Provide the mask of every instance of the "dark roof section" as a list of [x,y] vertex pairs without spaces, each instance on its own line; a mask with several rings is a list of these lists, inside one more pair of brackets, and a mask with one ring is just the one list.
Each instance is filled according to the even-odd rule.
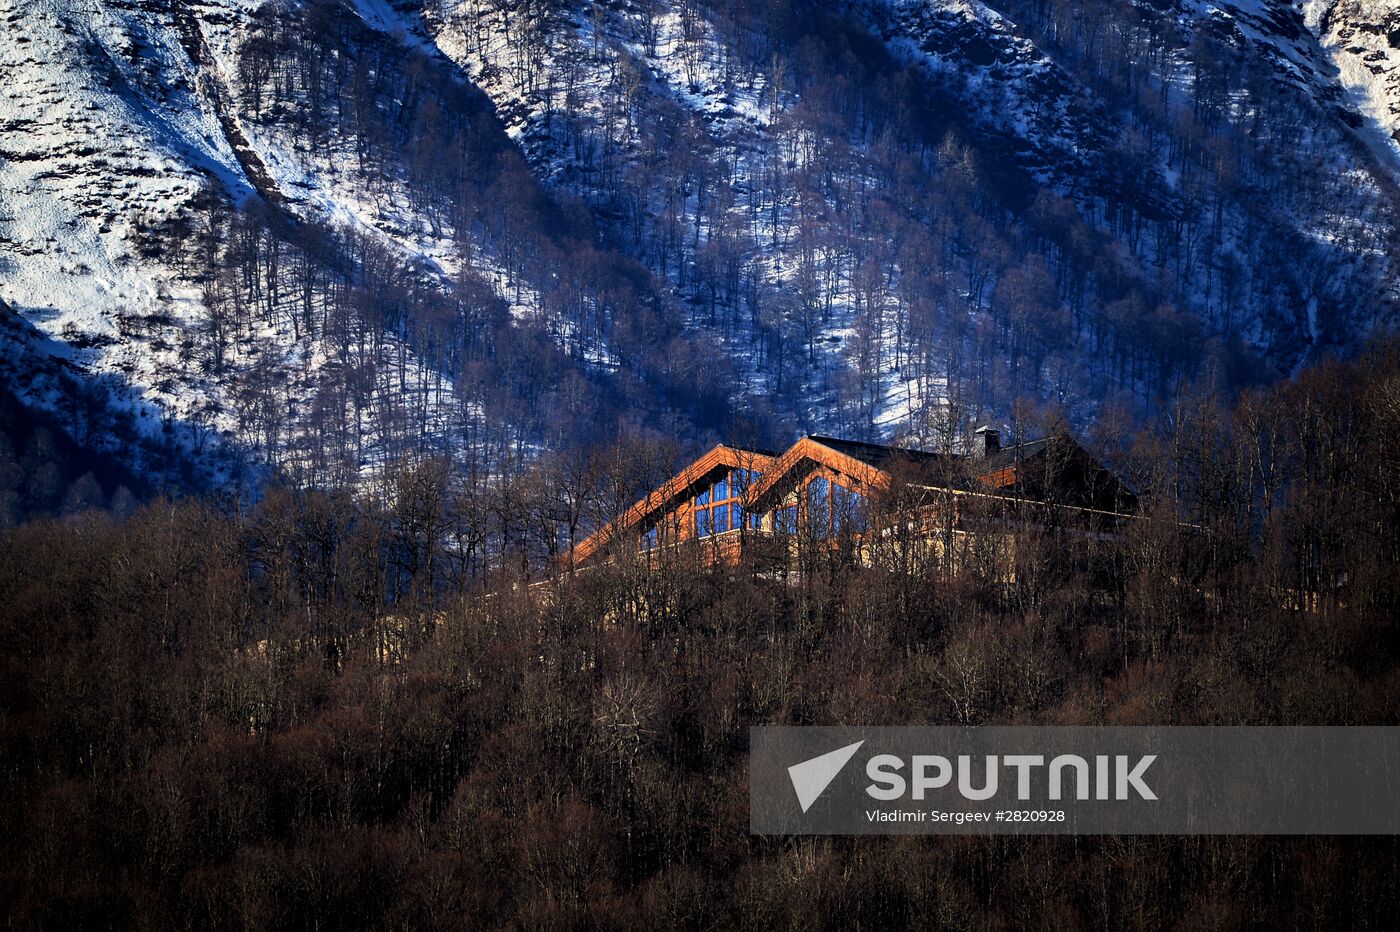
[[741,446],[731,443],[723,444],[741,454],[748,454],[766,457],[773,459],[780,457],[783,451],[779,450],[774,450],[752,446]]
[[[924,472],[927,482],[977,490],[985,488],[979,479],[1004,469],[1016,469],[1015,483],[1030,495],[1045,496],[1050,490],[1041,487],[1047,481],[1068,486],[1058,494],[1068,495],[1081,505],[1116,511],[1133,511],[1136,506],[1136,498],[1130,490],[1068,435],[1060,433],[1006,447],[987,457],[963,453],[947,455],[925,451],[812,435],[811,440],[886,473],[902,462],[912,466],[915,472],[904,477],[907,481]],[[1052,476],[1047,470],[1045,456],[1051,456],[1056,465]],[[1033,470],[1021,475],[1021,468]]]
[[893,463],[904,461],[920,464],[936,462],[942,458],[940,454],[925,451],[840,439],[817,435],[809,435],[809,439],[820,444],[875,468],[885,470]]
[[[906,448],[842,439],[819,435],[809,435],[812,440],[876,468],[884,469],[893,462],[906,461],[918,465],[935,463],[945,458],[943,454],[911,448]],[[950,459],[969,463],[978,471],[1010,465],[1029,458],[1041,452],[1055,440],[1056,435],[1001,448],[998,452],[984,459],[980,459],[970,454],[953,454]]]
[[995,453],[981,460],[976,461],[977,469],[981,471],[1009,466],[1028,459],[1046,449],[1058,435],[1022,443],[1014,446],[1004,447]]
[[1113,512],[1134,513],[1137,507],[1137,498],[1130,488],[1070,436],[1061,433],[1004,449],[984,459],[972,461],[975,475],[1000,479],[1004,475],[1009,477],[1010,482],[994,481],[995,488],[1017,487],[1019,494],[1071,505]]

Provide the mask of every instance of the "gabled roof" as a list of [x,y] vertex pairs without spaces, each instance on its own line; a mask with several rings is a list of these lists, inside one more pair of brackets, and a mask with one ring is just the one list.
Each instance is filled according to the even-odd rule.
[[[968,455],[953,455],[819,436],[806,436],[779,458],[747,494],[747,507],[757,512],[774,508],[778,499],[812,469],[821,466],[851,479],[855,492],[886,492],[901,474],[905,481],[919,482],[919,472],[933,472],[932,467],[943,465],[951,468],[938,470],[937,478],[930,474],[929,482],[968,490],[1021,488],[1033,494],[1045,494],[1050,490],[1038,487],[1047,479],[1086,486],[1082,489],[1065,490],[1089,494],[1095,505],[1110,510],[1135,508],[1135,496],[1068,435],[1058,434],[1004,448],[985,458]],[[1071,468],[1047,470],[1043,460],[1051,453]],[[899,465],[914,467],[901,473]]]
[[823,468],[840,476],[851,490],[868,495],[886,492],[897,482],[919,483],[924,473],[935,487],[1001,493],[1016,488],[1018,495],[1043,496],[1065,481],[1070,502],[1114,512],[1134,509],[1137,500],[1125,486],[1068,435],[1059,434],[1002,449],[984,458],[967,455],[949,455],[821,436],[805,436],[780,456],[767,451],[751,450],[719,444],[630,508],[624,514],[580,543],[573,551],[573,566],[586,562],[618,534],[641,526],[697,493],[696,488],[723,469],[747,468],[762,473],[744,495],[745,508],[753,513],[772,510],[786,493],[816,469]]
[[1021,478],[1017,468],[1026,464],[1048,450],[1054,437],[1046,437],[1003,448],[985,457],[972,459],[973,472],[979,485],[995,489],[1003,489],[1017,484]]
[[1062,433],[1007,448],[974,463],[974,477],[982,486],[995,490],[1017,489],[1019,494],[1112,512],[1134,512],[1137,506],[1136,496],[1125,484],[1070,436]]
[[856,485],[855,491],[866,493],[888,490],[892,478],[887,469],[902,455],[935,456],[917,451],[903,451],[896,448],[808,435],[800,440],[777,460],[752,487],[746,497],[749,509],[762,512],[773,505],[772,499],[786,492],[788,483],[793,476],[805,473],[801,466],[805,463],[824,467],[850,478]]
[[660,487],[636,502],[621,515],[578,544],[573,550],[573,565],[580,565],[601,549],[617,535],[644,523],[651,516],[672,507],[676,501],[688,497],[693,487],[700,483],[708,476],[722,469],[742,468],[767,471],[776,456],[771,452],[747,449],[719,444],[690,464]]
[[1067,436],[1060,434],[1001,448],[996,452],[986,457],[981,461],[989,468],[996,468],[1013,463],[1023,461],[1047,449],[1055,439],[1070,440]]

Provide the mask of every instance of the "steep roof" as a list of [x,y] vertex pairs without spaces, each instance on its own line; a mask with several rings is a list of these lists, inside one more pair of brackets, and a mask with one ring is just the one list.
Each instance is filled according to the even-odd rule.
[[888,490],[891,480],[889,469],[903,452],[895,448],[818,436],[805,436],[780,457],[751,489],[746,497],[750,509],[761,511],[771,507],[772,499],[786,493],[788,485],[816,466],[823,466],[852,480],[857,490],[865,493]]
[[[723,469],[748,468],[761,473],[745,494],[745,508],[757,512],[769,510],[811,471],[821,467],[846,478],[853,490],[866,494],[888,491],[897,480],[918,485],[924,472],[932,482],[977,491],[1018,490],[1033,497],[1067,495],[1066,502],[1113,511],[1132,510],[1137,502],[1130,491],[1068,435],[1059,434],[1001,449],[986,457],[951,455],[822,436],[804,436],[782,454],[719,444],[574,548],[574,566],[585,562],[621,532],[640,525],[694,494],[696,487]],[[899,470],[902,465],[913,466],[912,473]],[[1061,487],[1057,493],[1046,485]],[[935,470],[941,464],[951,469]]]
[[[806,436],[780,457],[748,493],[748,506],[757,511],[767,510],[811,469],[820,465],[854,480],[858,491],[885,491],[897,480],[920,483],[919,472],[927,472],[929,483],[973,490],[1018,488],[1032,495],[1050,495],[1046,483],[1076,487],[1060,489],[1072,498],[1108,510],[1132,509],[1136,502],[1130,491],[1068,435],[1058,434],[1004,448],[986,457],[965,454],[946,454],[822,436]],[[900,465],[912,466],[912,470],[900,473]]]
[[1057,434],[1001,450],[983,459],[975,461],[974,477],[981,486],[996,490],[1017,489],[1019,494],[1112,512],[1133,512],[1137,506],[1136,496],[1123,482],[1067,434]]
[[996,468],[1017,462],[1023,461],[1043,451],[1049,447],[1052,441],[1059,437],[1069,440],[1062,435],[1055,435],[1007,447],[1003,447],[996,452],[978,461],[988,468]]
[[652,515],[670,508],[677,500],[685,498],[693,487],[721,469],[745,468],[762,471],[768,469],[774,461],[774,453],[719,444],[687,466],[657,489],[637,501],[619,517],[598,530],[576,546],[572,555],[573,565],[577,566],[590,558],[616,536],[643,523]]
[[878,469],[886,470],[896,462],[907,461],[916,463],[935,462],[943,458],[940,454],[914,449],[847,440],[817,435],[811,435],[810,440]]

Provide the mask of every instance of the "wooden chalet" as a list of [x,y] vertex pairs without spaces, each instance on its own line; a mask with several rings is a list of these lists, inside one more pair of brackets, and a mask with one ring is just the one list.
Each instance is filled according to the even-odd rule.
[[969,514],[979,514],[978,533],[988,534],[987,527],[1053,523],[1070,524],[1093,533],[1107,533],[1134,515],[1137,502],[1131,491],[1068,435],[1059,435],[1003,448],[995,429],[981,428],[968,453],[945,454],[818,436],[805,436],[782,454],[719,444],[576,547],[569,562],[575,569],[619,553],[655,554],[667,548],[697,546],[705,560],[733,561],[750,546],[773,548],[772,541],[868,542],[898,526],[942,549],[956,537],[969,533]]
[[770,471],[777,457],[774,453],[719,444],[630,507],[624,514],[576,545],[569,563],[579,568],[620,546],[630,550],[654,551],[662,546],[696,540],[736,543],[747,522],[749,530],[759,530],[758,516],[744,507],[743,500],[761,476]]

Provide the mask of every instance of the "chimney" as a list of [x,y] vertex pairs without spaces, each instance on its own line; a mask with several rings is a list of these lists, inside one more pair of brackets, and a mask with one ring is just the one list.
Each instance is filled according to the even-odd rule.
[[974,430],[973,456],[980,459],[995,455],[1000,449],[1000,443],[998,429],[989,425],[985,425]]

